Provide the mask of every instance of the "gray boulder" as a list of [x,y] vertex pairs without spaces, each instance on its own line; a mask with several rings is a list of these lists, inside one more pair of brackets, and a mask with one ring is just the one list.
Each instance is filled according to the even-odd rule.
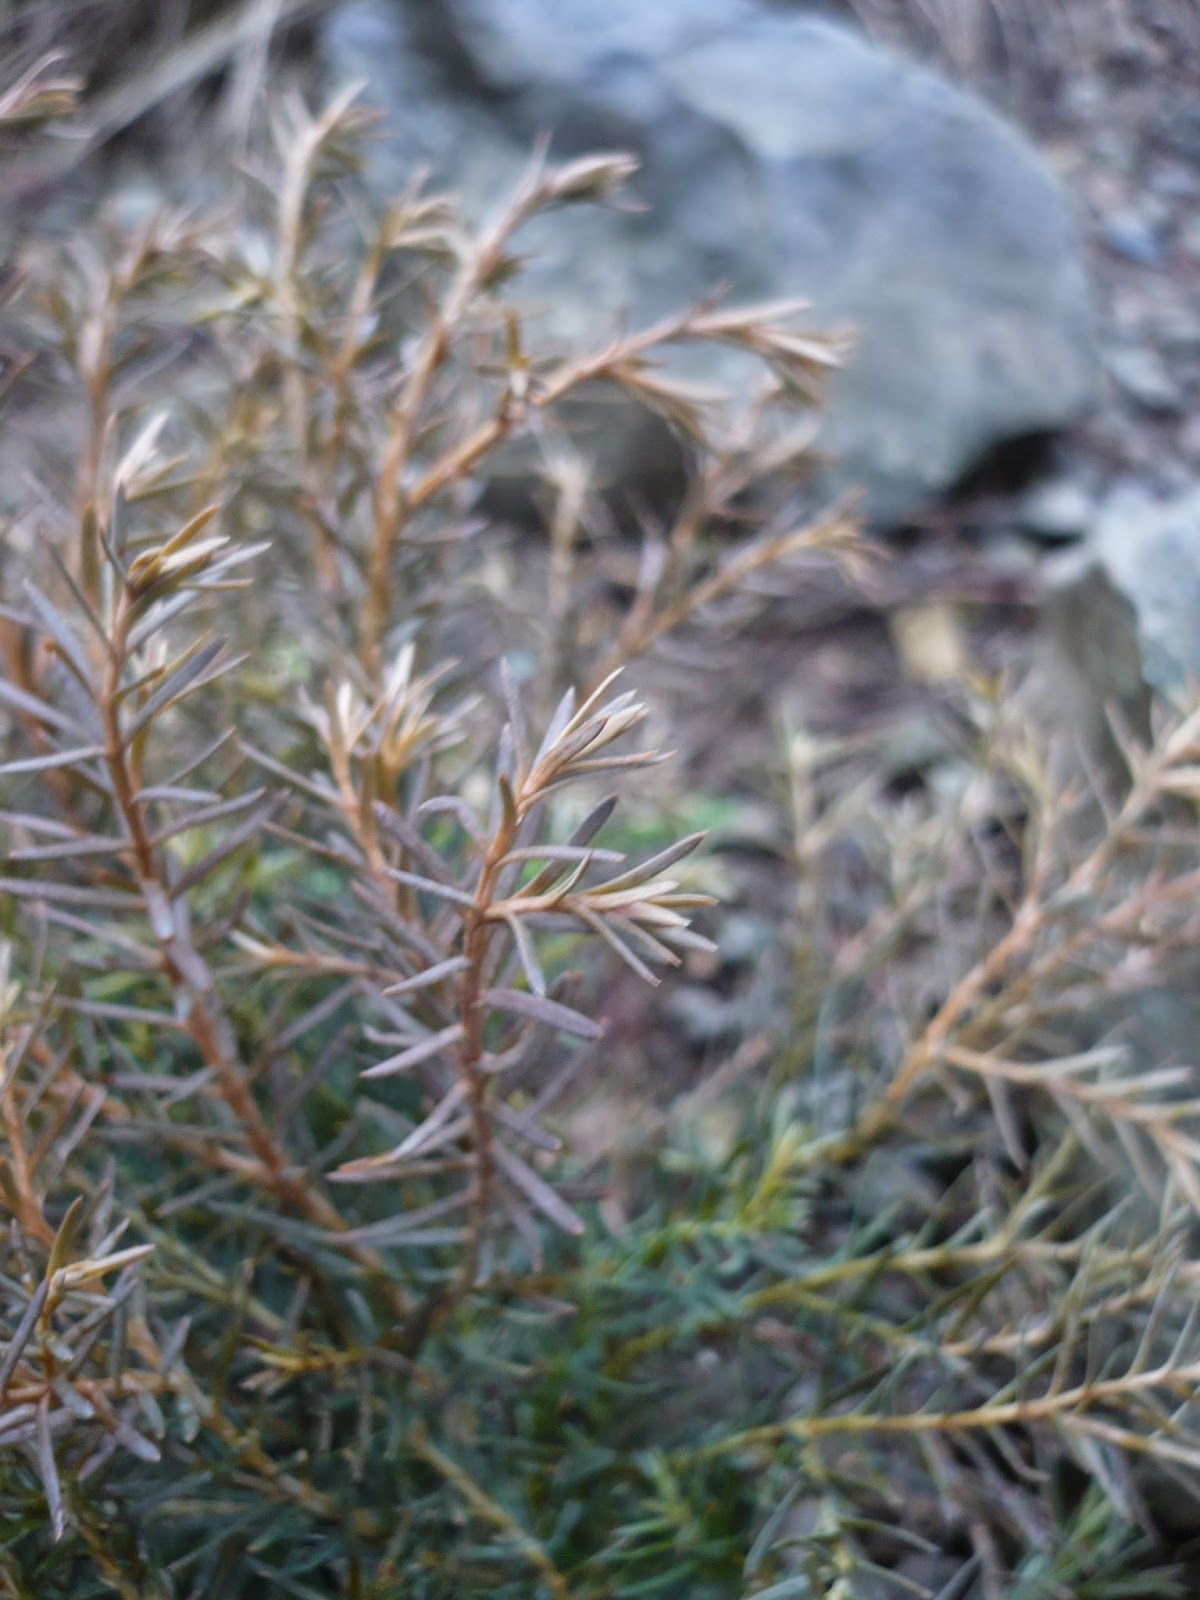
[[1102,572],[1107,582],[1125,600],[1145,686],[1169,699],[1185,695],[1190,684],[1200,683],[1200,485],[1170,498],[1160,498],[1133,482],[1117,486],[1098,511],[1090,543],[1080,558],[1085,565]]
[[1046,649],[1036,703],[1051,725],[1070,735],[1069,744],[1086,756],[1093,774],[1102,776],[1116,793],[1124,788],[1129,773],[1111,722],[1114,712],[1133,737],[1145,743],[1151,735],[1150,705],[1155,695],[1185,708],[1200,677],[1200,486],[1170,497],[1158,497],[1136,482],[1116,486],[1095,511],[1086,543],[1047,564],[1047,591],[1044,612]]
[[[473,211],[489,208],[522,168],[539,133],[551,132],[553,153],[563,158],[598,149],[631,149],[644,163],[634,186],[646,212],[574,211],[545,219],[527,234],[538,265],[523,289],[543,336],[606,336],[622,311],[639,324],[728,282],[735,301],[805,296],[817,325],[852,325],[858,332],[857,356],[832,385],[822,441],[841,462],[829,487],[864,482],[875,518],[894,522],[956,479],[997,442],[1066,426],[1090,406],[1098,384],[1086,282],[1070,210],[1054,178],[1021,136],[968,92],[822,18],[755,0],[357,0],[333,11],[324,40],[334,78],[362,77],[386,115],[391,138],[374,153],[373,179],[390,192],[417,163],[458,188]],[[693,377],[738,382],[729,358],[706,351]]]

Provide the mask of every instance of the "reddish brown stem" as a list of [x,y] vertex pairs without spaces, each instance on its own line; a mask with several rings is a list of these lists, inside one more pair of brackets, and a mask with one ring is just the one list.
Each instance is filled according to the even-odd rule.
[[493,929],[487,916],[494,900],[501,863],[514,844],[515,828],[507,821],[502,821],[487,849],[476,890],[474,907],[467,913],[463,952],[468,962],[459,988],[459,1015],[465,1033],[458,1054],[460,1069],[467,1085],[467,1100],[472,1132],[472,1151],[475,1173],[471,1202],[471,1234],[462,1274],[464,1284],[474,1283],[478,1273],[482,1248],[489,1221],[495,1177],[491,1120],[487,1106],[488,1082],[481,1066],[484,1054],[482,993],[486,960]]
[[[129,863],[143,897],[161,951],[164,972],[176,995],[186,1031],[207,1067],[212,1069],[221,1097],[261,1165],[263,1180],[287,1207],[323,1230],[345,1234],[347,1226],[334,1206],[295,1171],[256,1102],[237,1051],[232,1024],[217,1001],[214,980],[200,953],[181,934],[179,920],[173,916],[171,891],[149,836],[138,792],[140,784],[133,757],[121,729],[118,697],[130,623],[130,600],[127,594],[121,601],[114,626],[99,706],[104,730],[105,758],[112,782],[114,799],[129,841]],[[386,1267],[375,1253],[357,1245],[347,1245],[350,1254],[366,1268],[386,1279]],[[388,1282],[389,1296],[397,1316],[407,1315],[409,1307],[395,1284]]]

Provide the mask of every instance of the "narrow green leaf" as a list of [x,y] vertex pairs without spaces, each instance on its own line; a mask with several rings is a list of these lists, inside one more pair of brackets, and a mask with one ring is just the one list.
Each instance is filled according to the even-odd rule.
[[73,1249],[82,1219],[84,1201],[83,1196],[77,1196],[68,1208],[59,1226],[51,1249],[45,1275],[52,1282],[59,1269],[65,1265],[67,1258]]
[[482,991],[481,1002],[495,1010],[529,1019],[575,1036],[593,1040],[603,1037],[604,1028],[591,1018],[543,995],[505,988],[493,988]]
[[21,689],[7,680],[0,678],[0,703],[37,720],[66,732],[80,733],[82,729],[78,721],[60,709]]
[[444,1053],[459,1043],[465,1035],[461,1024],[457,1023],[445,1029],[424,1038],[400,1052],[372,1066],[361,1074],[364,1079],[375,1079],[395,1075]]
[[500,1142],[495,1140],[492,1147],[497,1165],[512,1184],[544,1215],[562,1231],[574,1236],[581,1236],[585,1230],[584,1223],[560,1195],[524,1162]]
[[128,849],[128,842],[119,838],[80,835],[51,844],[27,847],[9,852],[4,859],[11,862],[27,862],[62,859],[68,860],[80,857],[115,854]]
[[0,877],[0,891],[25,899],[56,901],[72,904],[128,911],[138,904],[140,897],[136,891],[113,890],[30,879]]
[[528,929],[520,916],[513,915],[505,918],[505,922],[511,932],[523,972],[531,990],[536,996],[545,997],[547,988],[545,977],[536,953],[536,950]]
[[202,530],[210,524],[220,511],[219,502],[208,506],[198,513],[160,547],[156,553],[160,558],[173,556],[191,543]]
[[679,860],[693,852],[703,841],[706,836],[703,832],[697,832],[678,841],[625,873],[596,885],[596,894],[606,894],[639,886],[649,881]]
[[184,872],[171,885],[174,896],[184,895],[210,875],[246,844],[257,838],[282,804],[281,797],[273,796],[221,840],[217,846]]
[[8,1347],[0,1364],[0,1402],[4,1398],[14,1371],[46,1303],[50,1289],[50,1278],[47,1274],[38,1285],[8,1343]]
[[466,969],[470,964],[464,956],[457,956],[429,967],[411,976],[389,985],[381,991],[384,996],[390,998],[413,992],[440,982]]
[[25,585],[26,595],[43,629],[53,642],[60,657],[88,693],[94,696],[95,688],[93,670],[81,643],[64,617],[32,583],[27,581]]
[[124,739],[129,742],[160,713],[189,694],[214,682],[250,658],[247,654],[226,659],[213,666],[227,642],[222,639],[212,639],[195,648],[163,682],[123,731]]
[[[236,815],[261,801],[267,791],[261,786],[244,794],[225,800],[215,800],[210,804],[204,804],[196,811],[187,813],[159,831],[151,841],[156,846],[173,837]],[[168,790],[144,791],[140,798],[165,798],[169,796],[177,799],[206,798],[206,791]]]
[[66,1526],[61,1487],[54,1454],[50,1428],[50,1396],[46,1394],[38,1404],[36,1419],[36,1450],[39,1474],[42,1480],[50,1516],[53,1538],[57,1541],[63,1537]]
[[0,778],[75,766],[82,762],[95,759],[106,754],[102,745],[92,745],[65,751],[60,751],[36,757],[24,758],[0,765]]
[[194,589],[185,589],[167,598],[156,601],[153,596],[143,597],[132,611],[139,619],[130,627],[126,640],[126,656],[136,653],[151,638],[196,601],[197,595]]
[[411,887],[459,906],[475,909],[475,900],[473,896],[459,889],[416,874],[393,868],[386,868],[387,876],[398,883]]

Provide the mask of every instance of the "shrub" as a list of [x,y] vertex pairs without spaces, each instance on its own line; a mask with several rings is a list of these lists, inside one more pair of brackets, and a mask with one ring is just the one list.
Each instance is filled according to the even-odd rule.
[[[1184,1067],[1135,1061],[1086,1022],[1102,990],[1136,996],[1195,948],[1194,800],[1200,715],[1165,726],[1153,752],[1128,751],[1135,783],[1087,846],[1020,721],[993,684],[968,695],[976,778],[954,805],[887,813],[874,786],[832,785],[802,739],[787,745],[795,834],[788,860],[806,894],[834,839],[853,837],[874,862],[849,929],[809,895],[772,958],[790,964],[791,1004],[639,1128],[618,1102],[626,1169],[614,1176],[563,1147],[577,1108],[615,1095],[617,1043],[603,1034],[603,958],[647,980],[712,948],[690,924],[709,907],[691,833],[630,866],[614,797],[662,806],[645,725],[662,641],[752,615],[757,573],[861,552],[845,512],[792,521],[814,387],[839,348],[797,327],[795,306],[731,312],[714,302],[586,353],[531,353],[511,299],[514,234],[546,206],[611,201],[630,168],[623,156],[534,168],[495,224],[476,233],[418,186],[373,217],[354,186],[359,115],[345,97],[316,120],[290,101],[277,112],[278,167],[227,216],[159,216],[130,232],[102,222],[72,250],[33,249],[7,328],[28,350],[9,399],[12,436],[39,453],[40,480],[10,506],[5,572],[4,961],[0,991],[6,1235],[0,1368],[0,1501],[7,1594],[672,1596],[1165,1594],[1170,1582],[1147,1535],[1160,1494],[1145,1462],[1189,1494],[1196,1468],[1196,1109]],[[647,518],[635,571],[572,442],[570,400],[603,385],[661,413],[694,450],[690,490],[665,528]],[[723,411],[656,362],[679,340],[731,342],[760,360],[768,383],[740,413]],[[483,494],[500,449],[525,441],[546,524],[506,536]],[[645,693],[620,689],[615,675],[641,662]]]

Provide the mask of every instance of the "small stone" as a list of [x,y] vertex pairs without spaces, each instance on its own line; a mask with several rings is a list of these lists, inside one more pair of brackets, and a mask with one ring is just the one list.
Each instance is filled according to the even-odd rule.
[[933,713],[917,711],[893,723],[885,732],[880,743],[878,756],[880,771],[889,782],[925,775],[932,768],[957,755],[955,743],[945,724]]
[[979,549],[980,572],[988,578],[994,578],[1002,582],[1016,582],[1036,576],[1038,565],[1037,555],[1030,551],[1027,539],[1023,537],[1019,528],[1005,521],[988,528]]
[[1052,731],[1052,763],[1056,784],[1087,774],[1089,786],[1098,783],[1102,792],[1123,793],[1129,778],[1128,762],[1113,732],[1115,710],[1117,726],[1131,731],[1135,740],[1149,737],[1150,700],[1145,681],[1142,647],[1135,604],[1108,568],[1095,533],[1087,544],[1072,546],[1046,558],[1047,581],[1042,610],[1044,650],[1027,689],[1026,708],[1041,725]]
[[1200,465],[1200,413],[1190,418],[1181,431],[1178,442],[1181,453],[1190,460]]
[[685,1040],[694,1046],[712,1045],[736,1036],[742,1027],[737,1005],[700,984],[681,984],[672,989],[665,1002],[664,1011],[669,1021],[678,1027]]
[[1170,102],[1159,116],[1157,130],[1160,140],[1179,156],[1193,164],[1200,166],[1200,99],[1179,104],[1174,97],[1169,97]]
[[1086,534],[1093,514],[1093,501],[1081,484],[1073,478],[1055,479],[1039,485],[1023,498],[1017,508],[1018,524],[1023,531],[1046,543],[1059,543],[1077,540]]
[[1195,171],[1182,162],[1170,161],[1156,166],[1149,175],[1149,186],[1154,195],[1167,200],[1190,200],[1200,194],[1200,182]]
[[970,652],[959,608],[949,601],[935,598],[899,608],[890,617],[893,641],[905,672],[913,682],[932,685],[963,683],[971,672]]
[[1093,156],[1113,173],[1132,176],[1136,158],[1135,147],[1123,130],[1117,127],[1105,127],[1097,132],[1091,142]]
[[1159,328],[1160,341],[1172,352],[1187,353],[1200,352],[1200,316],[1195,315],[1191,310],[1179,307],[1170,316],[1163,319]]
[[1182,251],[1194,260],[1200,260],[1200,215],[1195,215],[1188,219],[1181,231],[1179,238],[1179,244]]
[[1135,264],[1150,268],[1161,267],[1165,254],[1162,239],[1155,229],[1134,212],[1111,216],[1104,221],[1100,230],[1100,238],[1110,253]]
[[777,937],[773,922],[750,912],[732,913],[722,919],[717,940],[718,956],[723,967],[735,968],[748,966],[761,960],[770,949]]
[[110,217],[122,231],[131,233],[145,227],[165,210],[167,203],[166,195],[160,185],[148,177],[122,183],[109,198]]
[[1097,520],[1095,549],[1110,581],[1133,609],[1141,655],[1142,675],[1146,683],[1166,696],[1181,692],[1187,681],[1200,676],[1200,635],[1195,622],[1200,613],[1200,486],[1165,500],[1149,494],[1140,484],[1132,483],[1116,489]]
[[1182,394],[1157,352],[1148,348],[1128,347],[1111,353],[1107,362],[1109,372],[1121,389],[1146,411],[1161,415],[1178,415],[1184,410]]
[[1163,47],[1140,28],[1127,18],[1123,10],[1114,9],[1111,15],[1111,25],[1105,32],[1103,48],[1106,61],[1112,67],[1128,70],[1161,68],[1164,63]]
[[1076,74],[1072,74],[1068,82],[1063,85],[1061,103],[1064,114],[1073,119],[1083,118],[1102,109],[1105,103],[1106,90],[1103,81],[1092,73],[1083,70]]

